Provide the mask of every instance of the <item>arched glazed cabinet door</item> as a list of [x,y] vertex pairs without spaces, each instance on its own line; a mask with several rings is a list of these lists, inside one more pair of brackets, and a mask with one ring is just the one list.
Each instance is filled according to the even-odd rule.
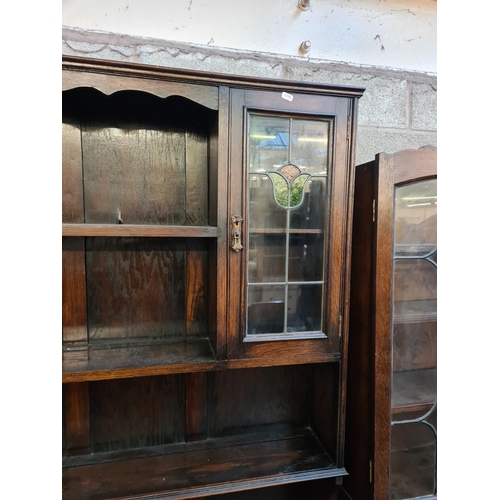
[[350,475],[344,487],[353,500],[399,500],[417,498],[436,498],[437,492],[437,419],[437,150],[433,147],[424,147],[417,150],[406,150],[391,154],[378,154],[374,161],[356,167],[354,207],[348,371],[347,378],[346,467]]
[[393,298],[391,419],[390,500],[399,500],[436,494],[437,386],[437,178],[431,178],[397,185],[395,189],[394,216]]

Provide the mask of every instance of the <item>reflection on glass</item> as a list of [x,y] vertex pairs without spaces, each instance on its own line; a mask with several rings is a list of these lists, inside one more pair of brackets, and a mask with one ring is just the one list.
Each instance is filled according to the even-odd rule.
[[286,211],[282,210],[275,202],[274,198],[272,181],[268,175],[261,175],[251,174],[249,178],[248,208],[249,212],[249,225],[250,229],[281,229],[286,230]]
[[326,177],[310,177],[304,185],[304,200],[297,208],[290,212],[290,229],[316,229],[321,230],[324,228],[325,220],[326,183]]
[[392,386],[391,467],[390,499],[397,500],[436,494],[436,457],[437,365],[437,184],[435,179],[414,183],[396,188],[395,196],[394,265],[393,294],[392,367],[393,371]]
[[328,145],[328,122],[305,120],[293,120],[292,127],[292,144],[291,151],[292,162],[299,166],[305,172],[313,174],[321,174],[325,175],[327,171]]
[[[247,163],[248,179],[248,291],[247,334],[310,332],[321,331],[323,302],[325,207],[327,188],[329,153],[329,135],[331,131],[331,120],[299,120],[250,114]],[[264,298],[267,283],[274,283],[273,294],[283,291],[283,299]],[[283,316],[279,322],[275,319],[279,312]]]
[[437,267],[426,259],[417,258],[419,259],[396,259],[394,263],[394,295],[395,307],[401,307],[400,302],[412,302],[411,307],[419,307],[419,301],[428,301],[437,299]]
[[247,333],[250,335],[258,334],[281,333],[284,331],[285,293],[285,286],[266,286],[252,285],[248,287],[248,304]]
[[251,172],[257,173],[278,168],[285,163],[286,163],[289,155],[289,120],[271,117],[252,115],[250,121],[248,169]]
[[321,281],[323,277],[323,233],[315,234],[292,234],[289,235],[289,258],[288,277],[290,281],[295,282]]
[[435,251],[437,247],[437,183],[436,179],[414,183],[397,188],[397,193],[395,201],[395,252],[396,256],[403,255],[421,256],[429,254]]
[[288,290],[287,325],[287,333],[296,332],[321,331],[321,322],[322,312],[321,307],[322,289],[322,285],[289,285]]
[[[399,425],[393,425],[391,429],[391,458],[390,465],[391,471],[390,500],[403,500],[432,495],[435,491],[436,440],[432,431],[427,425],[418,422]],[[430,423],[435,427],[435,411]]]
[[248,281],[252,283],[275,282],[284,282],[286,269],[286,234],[261,234],[250,233],[249,237],[248,258]]

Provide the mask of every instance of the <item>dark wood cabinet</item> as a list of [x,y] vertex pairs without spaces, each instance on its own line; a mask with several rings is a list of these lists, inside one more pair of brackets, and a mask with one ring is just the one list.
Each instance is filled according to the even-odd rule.
[[378,154],[374,161],[358,166],[356,172],[353,232],[348,375],[347,379],[346,466],[350,474],[344,487],[353,500],[396,500],[414,498],[436,498],[437,330],[437,149],[430,146],[416,150],[406,150],[392,154]]
[[246,490],[260,489],[261,498],[303,498],[304,490],[315,498],[335,498],[346,470],[344,466],[345,372],[350,255],[354,141],[357,103],[363,89],[247,78],[72,58],[63,58],[63,253],[63,358],[63,497],[70,499],[143,498],[199,498],[227,493],[227,498],[248,498]]

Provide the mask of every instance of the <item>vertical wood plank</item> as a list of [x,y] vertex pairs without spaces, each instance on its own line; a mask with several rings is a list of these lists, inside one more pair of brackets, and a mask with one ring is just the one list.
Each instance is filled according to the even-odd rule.
[[90,399],[92,452],[103,452],[123,450],[180,442],[184,441],[185,417],[185,390],[184,375],[171,375],[169,376],[145,377],[95,382],[90,383]]
[[311,412],[311,399],[312,367],[308,365],[298,365],[250,369],[222,370],[211,373],[208,432],[210,438],[264,431],[271,428],[275,432],[304,428],[309,424]]
[[199,372],[186,374],[186,427],[185,429],[186,441],[193,441],[206,439],[207,435],[207,395],[208,385],[206,372]]
[[[186,147],[185,155],[186,177],[186,225],[206,225],[208,221],[208,138],[206,130],[194,123],[186,125],[186,135],[185,139]],[[186,336],[194,336],[202,334],[207,335],[207,295],[206,291],[207,281],[207,255],[202,244],[196,241],[186,240]]]
[[207,242],[193,239],[186,239],[186,336],[206,336],[208,327],[207,320],[208,311],[207,306],[208,297],[207,284],[208,264],[206,247]]
[[94,342],[114,340],[138,339],[159,340],[184,338],[186,333],[185,296],[186,263],[185,258],[185,240],[180,238],[89,238],[87,245],[87,266],[89,297],[88,306],[89,339]]
[[[355,133],[357,125],[358,103],[357,99],[344,100],[347,110],[347,124],[345,128],[347,136],[340,139],[346,146],[345,150],[344,207],[345,233],[343,237],[344,245],[342,260],[342,283],[339,300],[340,313],[343,319],[342,325],[339,325],[337,338],[340,345],[342,361],[340,368],[338,399],[337,450],[338,457],[337,462],[339,466],[344,466],[345,442],[346,412],[347,396],[346,390],[347,382],[347,369],[349,337],[349,324],[350,318],[349,314],[351,275],[352,229],[354,205],[355,171]],[[346,137],[351,137],[350,141]]]
[[206,131],[200,127],[199,130],[187,126],[185,139],[186,149],[185,155],[186,181],[186,225],[208,225],[208,139]]
[[119,218],[123,223],[185,224],[185,181],[186,177],[185,156],[185,126],[175,125],[182,110],[148,94],[138,94],[126,96],[116,94],[111,96],[94,96],[90,102],[95,106],[99,105],[103,107],[99,115],[87,117],[82,127],[83,166],[85,178],[85,205],[86,221],[94,223],[117,223]]
[[211,289],[209,295],[209,333],[211,341],[218,359],[225,359],[227,355],[227,291],[228,213],[228,165],[229,95],[229,88],[222,85],[219,89],[219,110],[218,121],[214,120],[210,129],[209,146],[209,224],[218,226],[221,232],[218,240],[209,242],[209,261],[217,265],[209,265],[209,281]]
[[392,349],[391,345],[392,319],[393,246],[394,202],[394,157],[386,154],[378,154],[375,159],[378,164],[378,174],[375,197],[377,201],[376,226],[375,233],[375,277],[373,290],[375,318],[374,323],[374,380],[378,382],[374,384],[374,449],[376,450],[373,475],[374,491],[375,498],[389,498],[391,410],[391,383],[392,379],[391,366]]
[[312,399],[311,426],[319,439],[326,450],[337,464],[339,460],[338,453],[338,426],[339,418],[338,414],[339,406],[339,378],[338,374],[339,364],[326,363],[326,364],[313,365]]
[[63,387],[64,393],[65,415],[66,439],[66,445],[67,455],[75,455],[86,454],[90,452],[90,429],[89,406],[89,397],[88,382],[78,383],[65,384]]
[[81,138],[80,124],[76,120],[66,119],[62,124],[62,222],[84,223],[83,198],[82,159]]
[[[229,126],[230,134],[230,141],[227,146],[229,150],[229,163],[231,167],[228,189],[228,200],[229,208],[224,225],[230,229],[227,235],[227,247],[231,245],[231,215],[244,215],[243,196],[243,181],[242,177],[243,159],[242,141],[244,130],[244,117],[245,91],[241,89],[231,89],[230,94]],[[237,253],[230,249],[228,251],[228,275],[227,280],[228,292],[231,296],[229,303],[227,318],[227,355],[228,359],[240,357],[242,348],[241,343],[242,322],[246,314],[245,310],[244,295],[243,263],[246,259],[246,253],[248,249],[244,248],[241,252]],[[248,221],[243,220],[242,229],[243,242],[247,241],[245,237]]]
[[375,224],[373,220],[373,202],[375,195],[375,162],[356,166],[352,242],[352,256],[349,321],[349,355],[347,365],[346,401],[345,454],[345,466],[349,473],[345,480],[345,489],[354,500],[368,500],[373,497],[373,483],[370,483],[370,461],[373,461],[373,430],[374,420],[373,409],[374,405],[373,394],[373,322],[372,318],[373,304],[374,254]]
[[85,243],[84,238],[68,238],[63,238],[62,265],[62,328],[63,342],[87,342],[87,320],[86,297],[86,277],[85,254]]

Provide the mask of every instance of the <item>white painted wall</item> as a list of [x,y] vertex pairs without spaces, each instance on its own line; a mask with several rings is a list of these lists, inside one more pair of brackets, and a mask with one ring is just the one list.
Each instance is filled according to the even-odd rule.
[[340,62],[421,72],[433,74],[437,73],[436,51],[437,0],[310,0],[310,9],[304,12],[297,7],[298,0],[69,0],[62,0],[62,25],[69,27],[190,43],[200,45],[292,56],[299,56],[299,45],[305,40],[311,41],[311,51],[302,57]]

